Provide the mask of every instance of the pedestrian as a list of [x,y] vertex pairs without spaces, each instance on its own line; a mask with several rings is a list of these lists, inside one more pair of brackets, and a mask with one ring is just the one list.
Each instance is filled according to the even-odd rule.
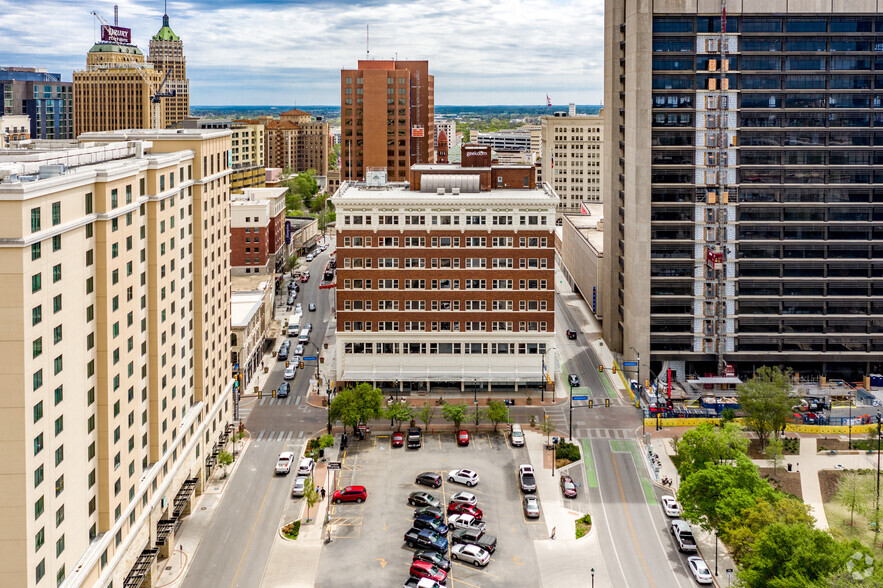
[[323,486],[321,489],[321,496],[323,500],[324,500],[326,496],[326,492]]

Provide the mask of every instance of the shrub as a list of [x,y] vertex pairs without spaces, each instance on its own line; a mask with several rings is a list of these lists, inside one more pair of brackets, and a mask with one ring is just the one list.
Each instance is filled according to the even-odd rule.
[[287,525],[282,529],[284,534],[286,538],[294,540],[298,538],[299,531],[301,524],[301,520],[297,520]]
[[577,461],[581,458],[579,447],[574,444],[566,442],[561,442],[557,445],[556,452],[556,459],[566,459],[572,462]]
[[578,539],[586,535],[591,528],[592,523],[590,514],[587,514],[582,517],[576,521],[576,525],[575,534],[576,538]]

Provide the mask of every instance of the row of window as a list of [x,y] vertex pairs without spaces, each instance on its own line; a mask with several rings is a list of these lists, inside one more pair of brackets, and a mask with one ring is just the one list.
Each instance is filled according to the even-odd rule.
[[[377,279],[377,290],[426,290],[428,285],[430,290],[487,290],[489,281],[491,285],[491,290],[513,290],[515,281],[511,279],[496,279],[492,280],[480,279],[434,279],[430,280],[420,279]],[[372,279],[344,279],[342,290],[372,290]],[[527,279],[518,280],[518,290],[547,290],[547,280]]]
[[[375,259],[369,258],[353,258],[347,257],[342,259],[343,268],[372,268],[372,264],[375,268],[391,268],[395,269],[402,268],[450,268],[457,269],[461,268],[461,258],[379,258]],[[546,269],[548,265],[548,260],[544,258],[518,258],[518,269]],[[462,258],[462,267],[467,269],[488,268],[488,258],[482,257],[478,258]],[[490,258],[490,268],[515,268],[514,258]]]
[[541,355],[546,353],[546,343],[513,343],[503,342],[481,343],[444,343],[440,342],[422,343],[390,343],[354,342],[345,344],[344,353],[349,354],[524,354]]
[[344,215],[343,225],[397,225],[401,224],[413,226],[438,225],[484,225],[491,224],[497,226],[511,226],[516,217],[520,226],[535,226],[547,224],[547,215],[521,215],[517,217],[510,215],[410,215],[381,215]]
[[[461,311],[461,300],[430,300],[427,307],[427,300],[405,300],[401,307],[409,311],[424,311],[428,309],[434,311]],[[399,300],[382,300],[376,301],[376,307],[372,308],[372,300],[343,300],[343,311],[355,310],[366,311],[376,310],[380,311],[399,310],[400,306]],[[519,311],[547,311],[547,301],[544,300],[519,300]],[[462,308],[467,311],[487,311],[487,300],[467,300],[462,303]],[[514,311],[514,300],[492,300],[491,305],[491,311]]]
[[[427,237],[403,237],[401,242],[408,248],[419,247],[426,247],[428,242],[432,248],[445,247],[461,247],[461,237],[430,237],[427,241]],[[489,242],[492,247],[513,247],[515,242],[514,237],[462,237],[463,247],[487,247]],[[518,237],[518,247],[548,247],[548,237]],[[354,237],[344,236],[343,241],[343,247],[372,247],[372,237]],[[377,247],[399,247],[400,237],[377,237]]]

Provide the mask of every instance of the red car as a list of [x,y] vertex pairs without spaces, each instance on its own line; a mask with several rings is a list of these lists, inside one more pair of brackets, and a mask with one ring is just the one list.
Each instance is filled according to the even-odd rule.
[[448,514],[467,514],[472,515],[475,519],[480,521],[483,517],[483,513],[481,509],[475,506],[459,503],[452,503],[448,507]]
[[392,435],[392,447],[402,447],[404,442],[404,436],[402,432],[397,432]]
[[337,490],[333,493],[332,500],[335,504],[339,504],[343,502],[351,502],[362,503],[367,497],[367,489],[363,486],[348,486],[343,489]]
[[571,477],[567,475],[562,474],[560,478],[560,486],[564,497],[569,498],[575,498],[577,495],[577,489]]
[[459,446],[468,446],[470,439],[468,431],[464,430],[460,430],[457,437],[457,441]]
[[421,578],[428,578],[440,583],[445,583],[448,573],[432,563],[417,560],[419,561],[413,561],[410,570],[411,576]]
[[301,277],[301,282],[304,283],[308,282],[310,277],[310,276],[309,272],[304,272]]

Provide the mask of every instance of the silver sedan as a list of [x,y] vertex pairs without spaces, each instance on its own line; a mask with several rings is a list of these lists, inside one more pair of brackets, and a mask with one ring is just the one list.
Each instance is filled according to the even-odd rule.
[[532,518],[540,518],[540,512],[539,501],[537,497],[532,495],[524,496],[523,503],[523,509],[525,517]]

